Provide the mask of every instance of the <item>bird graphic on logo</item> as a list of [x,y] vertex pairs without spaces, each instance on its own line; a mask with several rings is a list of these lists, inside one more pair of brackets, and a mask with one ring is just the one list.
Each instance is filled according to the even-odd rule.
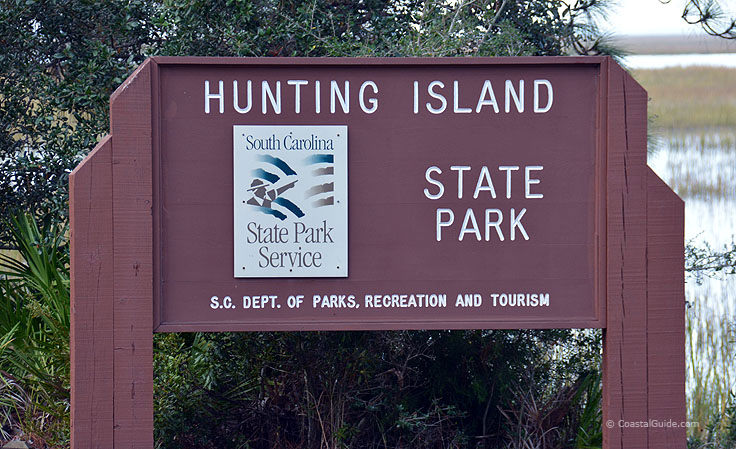
[[[253,178],[247,190],[251,196],[245,203],[256,208],[261,212],[275,217],[283,221],[291,214],[297,218],[305,217],[304,209],[284,195],[293,192],[295,187],[300,180],[297,172],[286,162],[280,158],[267,155],[259,155],[256,159],[264,165],[251,171]],[[324,182],[334,175],[334,156],[330,154],[321,154],[307,156],[303,161],[305,168],[316,183],[304,190],[304,200],[312,200],[307,204],[312,209],[334,205],[334,182]]]
[[252,173],[254,178],[247,190],[251,193],[251,197],[246,203],[255,207],[260,211],[266,214],[272,215],[283,221],[287,218],[286,214],[273,206],[279,206],[298,218],[304,217],[304,213],[296,204],[282,195],[293,188],[298,181],[297,173],[282,159],[268,155],[259,155],[258,160],[267,164],[268,170],[261,168],[254,169]]

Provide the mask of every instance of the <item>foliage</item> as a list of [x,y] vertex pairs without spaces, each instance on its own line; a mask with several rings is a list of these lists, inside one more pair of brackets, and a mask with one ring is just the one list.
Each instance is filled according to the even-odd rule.
[[689,0],[686,4],[683,10],[682,17],[687,23],[695,25],[700,25],[705,32],[711,35],[727,39],[736,39],[736,19],[726,14],[719,3],[714,0]]
[[701,282],[704,276],[714,277],[723,274],[736,274],[736,243],[732,243],[730,248],[725,246],[722,250],[713,250],[707,242],[700,245],[692,243],[687,244],[685,250],[685,255],[686,263],[685,270],[693,274],[697,282]]
[[687,445],[688,449],[708,449],[712,448],[719,449],[732,449],[736,447],[736,394],[731,393],[728,406],[723,413],[717,413],[713,415],[707,425],[702,431],[688,436]]
[[3,428],[7,426],[19,428],[41,440],[54,444],[68,440],[69,370],[69,262],[64,227],[53,225],[40,227],[26,214],[13,219],[10,227],[12,241],[18,249],[16,256],[0,254],[0,409],[5,420]]
[[[143,61],[142,48],[151,41],[144,22],[150,18],[151,7],[143,2],[122,2],[16,1],[3,0],[0,4],[0,159],[0,218],[7,220],[20,211],[32,211],[49,222],[60,223],[66,214],[68,173],[104,133],[108,126],[107,119],[108,98],[113,88],[122,82],[134,66]],[[6,227],[0,240],[7,247],[9,235]]]
[[[599,379],[586,368],[600,365],[600,332],[546,331],[454,331],[179,334],[157,335],[155,341],[155,376],[156,440],[160,448],[271,447],[413,447],[423,448],[470,447],[497,447],[509,438],[511,428],[503,415],[520,406],[511,399],[520,388],[545,397],[555,396],[557,389],[567,392],[566,410],[557,421],[543,424],[566,436],[557,447],[573,447],[583,424],[587,434],[600,433]],[[526,375],[533,366],[533,376]]]
[[553,381],[542,386],[535,379],[532,370],[525,386],[518,386],[513,393],[512,408],[508,410],[500,410],[506,420],[507,430],[506,434],[507,442],[505,447],[512,449],[544,448],[583,448],[602,447],[601,396],[601,377],[599,372],[595,371],[580,373],[574,383],[560,383]]
[[[601,404],[602,398],[601,373],[593,371],[583,378],[581,386],[572,403],[582,408],[577,415],[572,416],[578,419],[577,432],[575,436],[575,447],[581,449],[590,449],[602,446],[602,411]],[[574,425],[567,428],[576,429]]]

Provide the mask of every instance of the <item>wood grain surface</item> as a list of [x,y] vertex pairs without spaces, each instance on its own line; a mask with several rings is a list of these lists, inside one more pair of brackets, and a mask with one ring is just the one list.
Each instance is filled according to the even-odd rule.
[[611,63],[608,70],[607,153],[607,321],[604,333],[603,366],[603,394],[604,448],[626,448],[647,447],[647,429],[640,427],[624,427],[618,423],[647,421],[647,416],[646,254],[646,189],[647,185],[646,148],[646,92],[618,65]]
[[681,425],[686,419],[685,400],[685,304],[683,268],[684,264],[684,202],[649,168],[647,176],[648,185],[647,206],[647,313],[648,413],[650,418],[664,424],[649,430],[649,448],[682,449],[686,447],[686,427]]
[[112,168],[113,182],[114,288],[114,448],[119,449],[149,449],[153,447],[153,414],[152,397],[153,393],[152,342],[153,305],[152,238],[151,109],[151,62],[142,65],[111,97],[111,130],[113,137]]
[[71,274],[70,335],[71,369],[71,446],[76,449],[105,449],[113,447],[113,257],[112,224],[112,169],[111,138],[107,135],[70,175]]

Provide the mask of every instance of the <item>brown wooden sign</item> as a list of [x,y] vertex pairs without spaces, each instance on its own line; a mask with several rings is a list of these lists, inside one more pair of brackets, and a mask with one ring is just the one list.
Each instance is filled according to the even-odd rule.
[[[600,125],[604,77],[600,75],[600,64],[335,64],[329,61],[162,63],[154,75],[153,107],[160,112],[153,122],[155,271],[154,322],[157,330],[490,328],[491,327],[603,327],[605,131]],[[342,196],[342,203],[308,210],[312,198],[287,190],[276,198],[276,189],[293,178],[297,188],[301,183],[329,188],[329,197]],[[270,185],[275,200],[286,199],[299,208],[296,215],[283,206],[264,210],[281,212],[279,217],[263,213],[262,201],[251,186]],[[346,148],[322,136],[324,127],[340,125],[347,136]],[[323,214],[308,222],[313,215],[343,206],[347,209],[347,221]],[[304,175],[326,164],[333,173],[307,180]],[[301,161],[321,155],[332,157],[333,163],[304,165]],[[252,252],[233,267],[234,251]],[[270,158],[286,163],[291,177],[267,159]],[[260,169],[277,182],[250,173]],[[234,277],[234,268],[254,277]],[[342,274],[322,272],[341,266]],[[333,251],[346,260],[329,260]]]
[[646,92],[609,58],[397,59],[293,59],[153,58],[140,67],[111,98],[111,132],[71,176],[72,260],[72,447],[152,447],[152,331],[174,331],[525,328],[605,328],[604,369],[604,420],[616,423],[604,429],[604,447],[684,447],[684,427],[625,425],[628,421],[684,420],[683,210],[681,201],[646,167]]

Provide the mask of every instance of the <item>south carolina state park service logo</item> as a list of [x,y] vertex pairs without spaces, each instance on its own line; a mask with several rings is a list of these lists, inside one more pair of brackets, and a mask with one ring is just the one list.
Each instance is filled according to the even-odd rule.
[[282,221],[286,220],[288,215],[301,219],[306,214],[305,210],[335,205],[334,188],[334,180],[330,179],[334,176],[334,154],[314,154],[302,158],[300,172],[308,174],[300,180],[308,179],[312,184],[305,190],[302,198],[290,197],[290,190],[293,195],[296,186],[300,179],[300,174],[281,158],[263,154],[255,156],[262,165],[251,172],[253,178],[247,190],[252,196],[245,202],[265,214],[270,215]]
[[234,277],[347,277],[347,126],[258,126],[234,125],[233,130],[234,230]]

